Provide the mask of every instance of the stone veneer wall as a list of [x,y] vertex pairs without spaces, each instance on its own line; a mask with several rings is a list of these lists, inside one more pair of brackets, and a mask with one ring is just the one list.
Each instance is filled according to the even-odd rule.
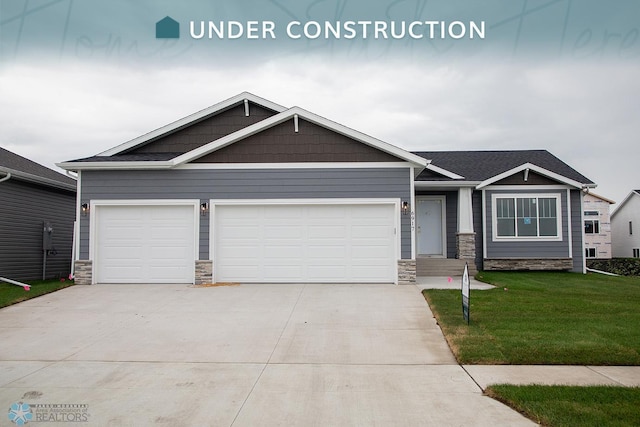
[[76,260],[74,267],[74,280],[75,284],[82,285],[92,285],[92,260]]
[[398,260],[398,285],[412,285],[416,284],[416,260]]
[[484,259],[484,270],[535,270],[539,271],[552,270],[571,270],[573,267],[573,260],[569,258],[565,259]]
[[213,279],[213,261],[207,260],[195,260],[195,284],[198,285],[212,283]]

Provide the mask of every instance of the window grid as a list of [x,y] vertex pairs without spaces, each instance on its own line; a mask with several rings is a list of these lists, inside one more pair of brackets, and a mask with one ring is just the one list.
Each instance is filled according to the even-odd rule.
[[550,237],[554,238],[559,237],[560,230],[558,223],[557,203],[559,198],[557,196],[551,197],[534,196],[524,197],[513,196],[509,197],[500,196],[495,198],[496,212],[496,225],[497,229],[495,235],[504,238],[524,238],[528,237],[535,238],[539,238]]

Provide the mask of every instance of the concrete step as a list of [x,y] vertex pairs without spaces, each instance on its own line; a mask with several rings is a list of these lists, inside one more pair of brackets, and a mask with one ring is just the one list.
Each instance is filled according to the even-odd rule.
[[[432,258],[425,258],[416,258],[416,276],[461,276],[464,270],[466,260],[458,259]],[[469,274],[472,276],[478,272],[474,262],[470,261],[469,264]]]

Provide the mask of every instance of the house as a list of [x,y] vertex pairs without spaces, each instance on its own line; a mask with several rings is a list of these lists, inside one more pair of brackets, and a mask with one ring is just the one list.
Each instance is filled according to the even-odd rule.
[[287,108],[249,93],[244,93],[89,158],[59,163],[63,169],[79,172],[78,215],[80,227],[76,266],[76,283],[345,282],[415,283],[416,274],[442,274],[443,266],[461,272],[465,261],[474,269],[552,269],[584,272],[582,190],[595,184],[546,151],[464,152],[409,152],[298,107]]
[[591,192],[584,194],[583,208],[585,241],[585,257],[588,259],[610,259],[612,256],[611,222],[610,215],[610,205],[615,204],[615,202],[604,197]]
[[73,231],[76,214],[76,184],[75,180],[0,147],[0,276],[16,280],[40,280],[44,277],[49,278],[67,277],[71,271]]
[[180,27],[179,23],[167,15],[166,17],[162,19],[156,23],[156,38],[161,39],[176,39],[180,37]]
[[629,194],[616,209],[611,216],[613,247],[613,256],[617,258],[640,258],[640,190],[632,190]]

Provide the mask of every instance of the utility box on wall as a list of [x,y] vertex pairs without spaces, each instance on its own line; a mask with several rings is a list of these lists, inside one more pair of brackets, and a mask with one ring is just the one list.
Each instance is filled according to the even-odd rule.
[[52,237],[53,233],[53,228],[50,222],[46,221],[43,224],[43,248],[41,248],[45,251],[49,251],[53,249],[53,241]]

